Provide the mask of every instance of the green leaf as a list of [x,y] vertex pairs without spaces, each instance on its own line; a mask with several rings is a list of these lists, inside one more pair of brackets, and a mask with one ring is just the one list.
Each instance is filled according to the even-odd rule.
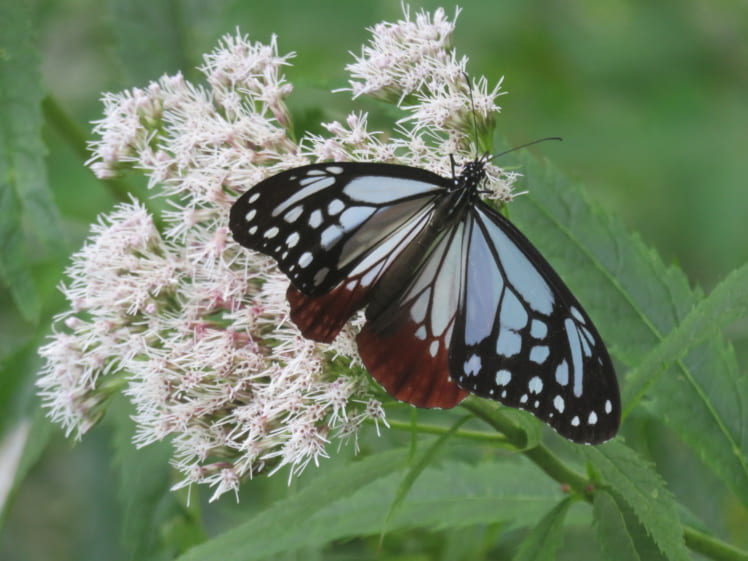
[[42,119],[40,106],[43,94],[39,69],[39,56],[34,44],[34,37],[26,2],[2,2],[0,6],[0,277],[9,286],[14,302],[27,320],[34,322],[38,319],[41,303],[31,275],[31,246],[23,227],[24,223],[30,224],[30,231],[46,250],[62,250],[64,239],[57,210],[47,183],[45,158],[46,150],[41,137]]
[[[448,431],[435,440],[428,448],[418,461],[412,463],[406,473],[397,490],[394,498],[385,516],[380,535],[380,539],[384,536],[387,525],[393,514],[403,501],[412,487],[418,477],[428,465],[434,461],[438,453],[451,436],[467,421],[472,417],[468,415],[457,420]],[[411,446],[411,458],[413,454],[413,446]]]
[[679,518],[676,503],[657,473],[641,458],[632,450],[619,441],[612,441],[599,446],[579,448],[581,455],[590,463],[592,468],[606,487],[628,504],[634,514],[663,554],[670,560],[678,561],[690,559],[683,537],[683,528]]
[[[595,322],[619,364],[636,366],[663,341],[702,299],[701,294],[691,289],[681,271],[673,267],[666,267],[655,253],[623,228],[619,221],[586,202],[578,187],[573,186],[555,170],[528,157],[523,157],[521,170],[525,177],[517,189],[531,192],[510,205],[512,219],[538,247],[578,297]],[[715,335],[691,348],[684,358],[658,378],[647,394],[647,412],[665,423],[682,438],[740,499],[744,505],[748,504],[748,377],[741,375],[732,349],[720,334]],[[725,310],[722,320],[731,314]],[[624,384],[624,395],[630,395]]]
[[710,295],[697,304],[675,329],[670,332],[627,376],[628,383],[624,399],[630,408],[638,397],[664,370],[683,357],[689,349],[713,335],[720,329],[748,313],[748,265],[744,265],[718,284]]
[[[400,467],[409,455],[406,448],[375,455],[317,477],[312,484],[295,495],[277,503],[247,522],[191,550],[181,557],[179,561],[195,561],[205,559],[221,559],[225,561],[243,561],[267,558],[279,558],[282,554],[320,546],[339,539],[379,534],[382,519],[391,504],[394,491],[403,479],[404,471]],[[390,532],[424,527],[430,531],[499,522],[511,527],[534,525],[539,518],[563,498],[560,488],[538,469],[520,456],[472,466],[462,463],[449,462],[438,468],[430,467],[423,471],[388,524]]]
[[609,561],[654,561],[667,559],[659,550],[645,530],[627,505],[608,492],[601,490],[595,493],[593,501],[594,521],[597,532],[597,536],[603,553],[603,558]]
[[523,540],[515,557],[514,561],[552,561],[556,559],[556,553],[563,541],[564,520],[569,507],[573,501],[572,497],[567,497],[553,508],[529,533]]
[[147,0],[111,0],[109,3],[118,53],[123,62],[128,78],[128,82],[141,87],[165,74],[173,74],[179,71],[187,75],[191,73],[194,65],[185,57],[189,49],[189,41],[185,34],[182,18],[182,10],[187,8],[185,3],[174,0],[157,1]]
[[[178,496],[170,491],[170,470],[171,446],[165,442],[158,442],[139,449],[132,442],[134,424],[131,419],[132,409],[123,399],[114,399],[109,409],[107,418],[114,426],[115,463],[120,473],[119,496],[123,511],[122,543],[132,559],[170,559],[185,549],[204,539],[203,531],[190,514],[177,501]],[[183,539],[186,532],[188,540]]]

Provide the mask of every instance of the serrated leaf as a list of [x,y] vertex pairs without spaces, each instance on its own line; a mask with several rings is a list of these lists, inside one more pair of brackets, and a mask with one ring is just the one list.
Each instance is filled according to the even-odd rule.
[[[394,467],[401,466],[408,456],[407,448],[375,455],[316,478],[310,487],[266,510],[249,521],[188,552],[178,561],[195,561],[205,559],[229,559],[233,561],[245,561],[268,558],[279,558],[282,554],[320,546],[335,540],[356,536],[377,535],[381,527],[381,520],[390,505],[394,491],[402,479],[404,471]],[[477,524],[503,522],[508,528],[532,524],[564,497],[559,487],[524,458],[517,457],[510,460],[473,466],[452,462],[437,468],[430,467],[424,470],[389,523],[390,531],[418,528],[433,530],[458,528]]]
[[[538,247],[573,290],[596,323],[619,364],[636,365],[672,331],[703,298],[690,288],[681,270],[665,266],[657,255],[636,237],[627,232],[617,220],[585,201],[579,190],[549,166],[525,156],[521,168],[525,177],[520,189],[529,189],[530,195],[520,198],[510,206],[512,219]],[[663,421],[684,440],[740,499],[744,505],[748,504],[748,377],[741,375],[731,348],[721,335],[715,334],[689,351],[684,358],[658,378],[647,394],[650,413]]]
[[591,463],[594,470],[600,476],[602,483],[629,506],[638,520],[664,555],[672,561],[685,561],[690,559],[683,537],[683,528],[678,515],[677,505],[657,473],[641,458],[632,450],[619,441],[612,441],[596,447],[586,446],[579,449],[582,456]]
[[513,561],[555,561],[556,553],[562,544],[564,524],[566,514],[572,502],[572,498],[568,497],[553,508],[529,533],[523,540]]
[[613,497],[607,492],[601,490],[595,493],[593,501],[594,523],[597,530],[597,537],[606,560],[613,561],[641,561],[632,537],[629,532],[622,513]]
[[597,537],[602,549],[603,558],[609,561],[657,561],[666,559],[626,504],[617,499],[613,494],[601,490],[596,492],[593,500],[594,522],[597,532]]
[[[298,533],[304,533],[310,517],[321,510],[385,476],[390,475],[402,465],[408,454],[406,448],[377,454],[329,472],[316,478],[311,485],[286,500],[280,501],[247,522],[236,527],[205,543],[190,550],[180,557],[178,561],[201,561],[205,559],[230,559],[236,561],[264,558],[285,551],[294,551],[288,546]],[[385,510],[381,510],[378,521],[379,525]]]
[[46,178],[45,147],[41,137],[42,128],[41,103],[43,92],[39,67],[39,56],[34,44],[27,3],[21,2],[2,2],[0,6],[0,155],[0,260],[0,275],[9,287],[15,303],[28,321],[37,321],[40,310],[40,302],[31,274],[30,245],[23,230],[24,220],[33,226],[30,232],[42,245],[44,250],[62,250],[64,239],[57,210],[53,202]]
[[748,313],[748,264],[734,271],[724,280],[718,284],[709,296],[700,301],[676,327],[636,366],[631,370],[627,377],[628,382],[624,399],[630,408],[638,397],[664,370],[683,357],[689,349],[713,335],[720,329]]

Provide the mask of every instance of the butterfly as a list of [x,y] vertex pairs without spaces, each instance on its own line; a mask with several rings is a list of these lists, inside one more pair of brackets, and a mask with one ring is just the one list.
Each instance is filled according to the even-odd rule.
[[287,294],[292,320],[307,339],[330,343],[356,311],[365,308],[366,322],[357,337],[358,351],[367,370],[394,398],[424,408],[451,408],[470,393],[528,411],[574,442],[594,444],[608,440],[616,434],[620,420],[620,398],[615,372],[606,347],[587,313],[542,255],[509,220],[479,198],[488,154],[458,166],[452,156],[452,178],[446,178],[420,168],[384,163],[354,162],[318,163],[290,169],[265,179],[244,193],[231,207],[230,228],[238,244],[271,256],[291,281]]

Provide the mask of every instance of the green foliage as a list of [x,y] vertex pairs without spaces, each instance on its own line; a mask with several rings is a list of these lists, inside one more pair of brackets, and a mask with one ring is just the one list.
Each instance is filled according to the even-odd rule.
[[586,447],[581,449],[581,453],[590,464],[592,469],[600,480],[599,484],[621,499],[628,507],[639,525],[643,527],[662,553],[670,560],[687,560],[689,556],[684,544],[683,535],[675,501],[659,476],[647,463],[633,451],[620,442],[613,441],[596,447]]
[[[655,3],[464,3],[455,40],[476,74],[508,75],[499,130],[516,144],[553,133],[565,137],[565,143],[532,148],[595,187],[596,205],[565,174],[530,157],[510,155],[500,165],[516,164],[528,193],[509,206],[510,215],[568,282],[598,325],[618,366],[626,414],[621,431],[627,439],[592,448],[568,445],[520,412],[507,414],[528,438],[515,454],[448,428],[460,418],[450,411],[427,416],[444,428],[441,441],[418,433],[420,415],[399,434],[390,430],[380,441],[364,435],[361,457],[351,460],[343,453],[309,472],[292,488],[261,478],[247,484],[241,504],[205,504],[196,488],[188,506],[182,493],[172,493],[168,443],[137,450],[130,444],[132,425],[124,406],[110,414],[115,443],[84,455],[79,448],[51,453],[48,422],[28,413],[28,394],[38,363],[30,357],[59,305],[54,291],[69,251],[66,238],[79,245],[90,223],[120,195],[85,172],[63,120],[42,122],[44,85],[81,130],[100,113],[99,92],[138,85],[180,68],[188,74],[219,35],[238,27],[260,40],[278,32],[282,49],[300,53],[288,75],[299,86],[291,103],[298,122],[339,119],[358,105],[325,91],[344,84],[342,68],[366,38],[364,27],[399,16],[398,3],[280,2],[258,9],[254,3],[134,2],[5,2],[0,5],[0,279],[7,290],[0,301],[3,447],[13,430],[29,426],[21,458],[9,478],[0,556],[4,559],[98,559],[171,559],[371,558],[377,554],[383,519],[387,521],[379,559],[539,559],[680,560],[695,552],[712,559],[748,559],[744,529],[748,521],[748,381],[745,374],[747,270],[744,219],[748,203],[745,191],[746,60],[744,4],[694,2],[677,8]],[[67,495],[54,487],[60,473],[91,471],[106,479],[113,455],[118,478],[103,485],[85,479]],[[689,492],[694,472],[713,477],[712,494]],[[120,536],[106,530],[106,509],[117,503]],[[714,287],[705,298],[688,279],[699,279]],[[472,420],[469,429],[494,434],[494,427]],[[54,532],[81,519],[94,527]],[[682,460],[673,468],[664,456],[674,449]],[[646,243],[623,224],[642,229]],[[669,257],[662,259],[650,246],[653,241]],[[50,440],[59,449],[60,435]]]
[[571,498],[566,498],[553,508],[528,534],[521,544],[513,561],[551,561],[556,558],[556,552],[562,546],[565,517],[572,502]]
[[61,244],[63,238],[58,211],[53,202],[47,180],[44,160],[46,149],[41,137],[42,128],[41,105],[43,94],[39,71],[40,62],[25,3],[10,2],[0,6],[0,105],[3,109],[0,121],[0,279],[9,289],[14,302],[26,320],[36,322],[39,317],[41,302],[30,270],[36,259],[31,258],[33,242],[40,244],[35,253],[65,249]]
[[[657,255],[636,237],[628,234],[619,222],[586,202],[569,182],[550,167],[524,157],[522,166],[531,194],[513,207],[512,217],[547,257],[582,300],[601,330],[619,364],[637,367],[632,391],[628,386],[628,373],[624,385],[625,408],[632,407],[631,400],[646,381],[651,387],[647,394],[649,414],[666,424],[681,437],[744,503],[748,506],[748,439],[744,436],[748,423],[748,380],[740,371],[731,348],[718,330],[719,326],[740,316],[745,308],[745,289],[735,290],[735,279],[740,280],[740,273],[715,290],[715,295],[703,304],[701,293],[690,289],[681,270],[664,265]],[[679,330],[673,332],[695,306],[697,310]],[[728,293],[732,293],[732,303],[724,302]],[[654,360],[644,361],[651,351]]]

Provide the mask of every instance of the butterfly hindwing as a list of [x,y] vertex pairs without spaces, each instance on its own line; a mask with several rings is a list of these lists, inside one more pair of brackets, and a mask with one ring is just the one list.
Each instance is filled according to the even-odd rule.
[[412,218],[426,212],[444,186],[446,180],[428,171],[404,166],[372,163],[331,163],[309,165],[282,172],[261,182],[245,193],[231,208],[230,226],[235,239],[244,246],[271,255],[299,291],[306,295],[320,295],[330,291],[348,276],[358,263]]
[[505,218],[482,202],[476,202],[466,219],[467,265],[450,355],[450,369],[456,382],[469,392],[530,411],[566,437],[577,442],[595,443],[610,439],[617,430],[620,417],[620,401],[613,367],[605,346],[587,314],[548,263],[523,235]]
[[[424,251],[420,261],[411,262],[412,271],[408,277],[401,273],[398,262],[393,264],[391,271],[373,291],[370,304],[366,312],[367,322],[357,338],[358,348],[363,362],[371,374],[393,397],[420,407],[453,407],[468,394],[450,379],[448,355],[458,307],[461,270],[464,266],[463,237],[464,225],[459,221],[432,242],[430,251]],[[401,286],[397,297],[392,299],[388,281],[391,274],[399,277],[393,284]],[[404,284],[399,283],[406,277],[409,281]]]

